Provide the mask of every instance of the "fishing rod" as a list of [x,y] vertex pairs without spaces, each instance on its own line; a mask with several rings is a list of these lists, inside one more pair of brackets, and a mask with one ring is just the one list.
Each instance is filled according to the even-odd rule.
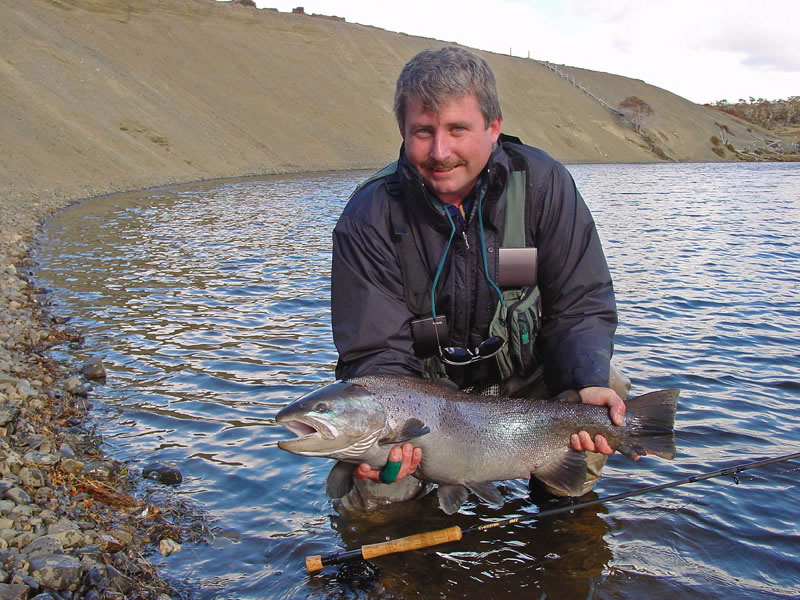
[[619,500],[727,475],[733,476],[735,482],[739,484],[736,473],[794,459],[800,457],[800,452],[746,463],[708,473],[693,476],[667,483],[649,486],[636,490],[547,510],[531,515],[510,518],[464,529],[455,526],[444,529],[422,533],[380,543],[365,545],[357,550],[310,556],[305,559],[307,572],[315,572],[326,566],[338,564],[353,560],[362,559],[366,560],[380,556],[419,549],[461,540],[463,535],[518,523],[532,521],[600,504]]

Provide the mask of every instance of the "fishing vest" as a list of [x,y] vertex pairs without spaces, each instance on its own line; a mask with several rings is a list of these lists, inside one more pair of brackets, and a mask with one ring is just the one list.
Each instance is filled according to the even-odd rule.
[[[541,296],[536,280],[536,248],[526,234],[527,217],[526,206],[533,210],[533,202],[527,163],[523,157],[505,146],[511,166],[506,192],[505,226],[500,254],[502,299],[498,301],[494,316],[489,328],[489,335],[503,337],[507,345],[494,357],[485,360],[496,360],[501,382],[513,377],[526,379],[533,373],[539,363],[535,351],[535,340],[541,326]],[[431,289],[432,281],[409,224],[395,161],[360,184],[355,193],[373,181],[384,177],[389,199],[388,208],[391,235],[399,257],[406,305],[419,322],[431,320]],[[425,362],[425,376],[434,378],[446,375],[443,363],[439,360],[438,348],[421,340],[421,328],[415,328],[412,322],[415,353]],[[503,261],[507,255],[510,275],[505,285],[502,279]],[[517,282],[522,269],[532,272],[532,280],[525,283]],[[447,332],[439,330],[440,344],[446,344]],[[502,135],[505,141],[521,143],[518,138]]]

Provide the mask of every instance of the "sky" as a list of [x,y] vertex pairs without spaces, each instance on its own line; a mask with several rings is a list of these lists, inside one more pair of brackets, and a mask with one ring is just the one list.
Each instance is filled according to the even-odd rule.
[[495,0],[476,1],[398,0],[392,2],[360,0],[256,0],[256,5],[288,12],[301,5],[307,14],[335,15],[353,22],[500,53],[531,58],[640,79],[698,103],[756,98],[775,100],[800,95],[800,0],[671,0],[654,3],[647,0]]

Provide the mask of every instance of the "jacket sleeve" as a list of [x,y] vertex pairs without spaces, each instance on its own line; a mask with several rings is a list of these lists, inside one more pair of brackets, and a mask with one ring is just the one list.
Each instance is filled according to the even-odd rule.
[[595,385],[608,386],[610,362],[613,351],[613,337],[617,323],[617,313],[612,280],[593,219],[566,168],[555,162],[548,176],[544,177],[536,191],[541,209],[537,226],[536,238],[539,252],[539,282],[543,303],[543,324],[540,336],[540,345],[548,386],[553,393]]
[[422,376],[423,362],[414,355],[410,324],[413,317],[406,305],[399,262],[388,229],[388,220],[380,207],[360,206],[352,199],[334,228],[331,282],[331,316],[334,342],[340,356],[336,369],[337,378],[344,379],[367,374],[398,374]]

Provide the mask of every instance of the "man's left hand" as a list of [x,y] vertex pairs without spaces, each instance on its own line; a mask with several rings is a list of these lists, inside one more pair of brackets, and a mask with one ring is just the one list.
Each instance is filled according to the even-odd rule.
[[[608,406],[611,420],[617,426],[623,425],[626,408],[623,400],[612,389],[598,386],[582,388],[579,392],[582,403],[600,406]],[[573,448],[578,451],[598,452],[607,455],[613,454],[615,450],[610,447],[606,438],[601,435],[597,435],[593,438],[585,430],[571,436],[571,443]]]

